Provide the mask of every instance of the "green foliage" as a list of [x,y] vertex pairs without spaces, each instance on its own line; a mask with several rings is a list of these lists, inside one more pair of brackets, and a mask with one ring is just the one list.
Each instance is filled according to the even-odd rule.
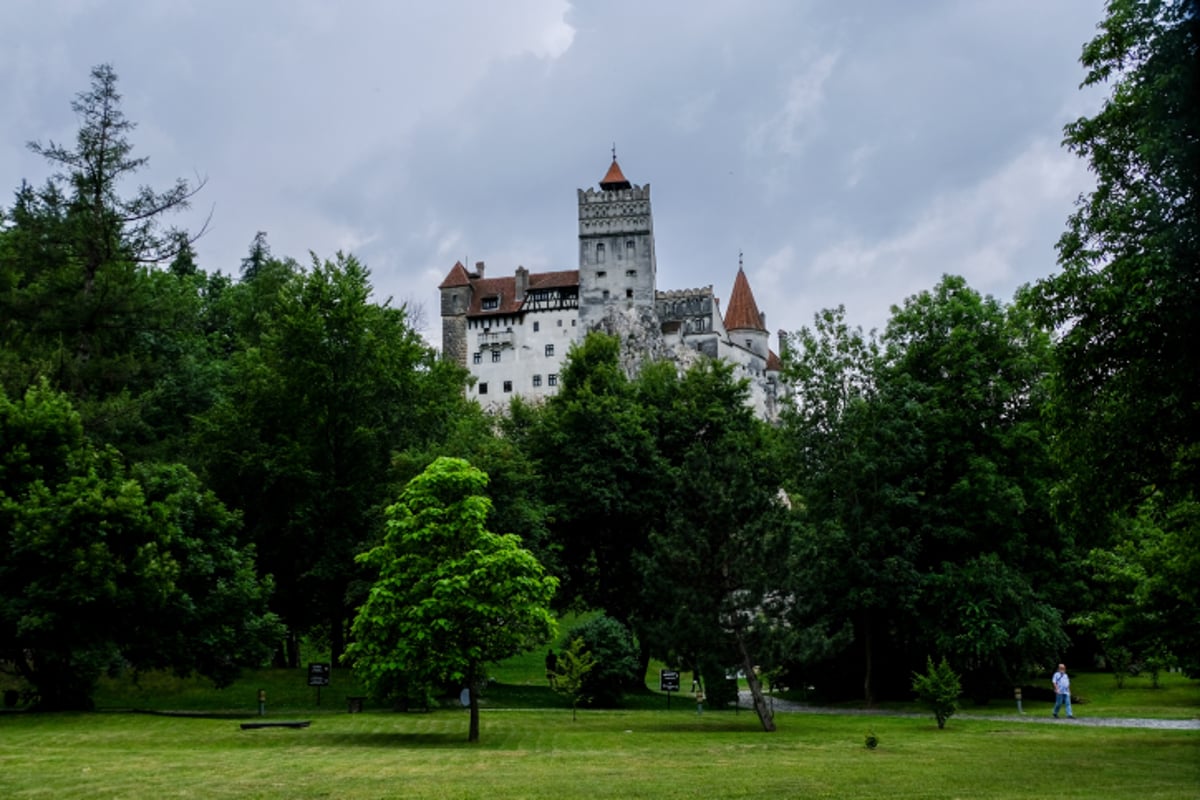
[[[129,136],[135,126],[121,112],[116,75],[108,64],[93,68],[91,90],[79,94],[72,106],[81,121],[74,146],[33,143],[29,147],[58,170],[40,190],[23,183],[5,219],[0,244],[0,381],[15,396],[42,378],[71,395],[89,433],[131,455],[169,437],[170,431],[156,429],[163,421],[184,419],[194,408],[176,405],[179,378],[199,352],[200,338],[195,335],[196,275],[184,267],[193,236],[161,225],[164,215],[185,208],[196,190],[181,180],[162,193],[143,186],[129,196],[121,193],[122,184],[144,168],[148,159],[134,156]],[[175,272],[158,271],[155,264],[181,258]]]
[[944,728],[947,720],[958,709],[958,699],[962,691],[959,676],[951,667],[944,655],[935,667],[931,657],[927,658],[926,672],[922,674],[914,672],[912,679],[912,689],[920,701],[934,713],[939,729]]
[[583,637],[574,637],[568,647],[558,655],[557,667],[553,675],[553,688],[555,692],[568,696],[572,703],[572,719],[577,719],[576,711],[580,702],[588,702],[590,697],[587,691],[588,678],[598,663],[596,657],[588,650]]
[[973,693],[985,698],[1045,653],[1066,645],[1059,604],[1071,598],[1056,586],[1071,575],[1071,547],[1051,518],[1050,493],[1054,473],[1041,416],[1049,360],[1049,339],[1021,305],[1006,306],[969,288],[961,277],[947,276],[930,291],[918,293],[896,308],[880,341],[845,325],[842,310],[818,314],[815,330],[801,330],[788,351],[788,374],[795,382],[798,403],[784,421],[794,457],[790,486],[807,519],[796,546],[793,636],[797,657],[817,660],[844,651],[852,637],[861,653],[865,700],[872,703],[876,678],[871,665],[916,650],[943,651],[967,672]]
[[563,601],[573,601],[583,608],[598,608],[629,625],[637,625],[642,583],[636,558],[647,551],[647,541],[660,501],[660,472],[644,411],[620,366],[617,338],[592,332],[579,344],[572,347],[563,368],[560,392],[546,402],[544,412],[527,430],[527,441],[543,482],[543,495],[549,506],[549,527],[555,541],[563,582]]
[[[1088,566],[1102,582],[1094,608],[1085,607],[1078,618],[1111,648],[1130,647],[1187,659],[1195,670],[1195,627],[1200,611],[1194,592],[1165,590],[1147,567],[1156,562],[1168,567],[1168,579],[1196,585],[1195,487],[1200,484],[1200,352],[1193,343],[1200,324],[1200,285],[1195,278],[1200,226],[1200,72],[1200,18],[1195,0],[1111,0],[1094,39],[1083,48],[1084,86],[1112,88],[1100,111],[1065,126],[1065,145],[1086,161],[1096,180],[1095,189],[1081,199],[1058,245],[1060,272],[1039,283],[1031,305],[1061,332],[1050,417],[1063,478],[1058,512],[1091,552]],[[1138,623],[1144,626],[1133,642],[1128,635]]]
[[1200,674],[1200,659],[1194,645],[1200,638],[1200,529],[1200,504],[1190,501],[1169,505],[1162,493],[1154,493],[1142,503],[1135,518],[1122,521],[1111,547],[1093,549],[1085,562],[1092,574],[1095,593],[1093,605],[1076,616],[1073,621],[1096,636],[1118,675],[1137,661],[1160,668],[1178,663],[1190,676]]
[[199,419],[196,445],[208,481],[225,501],[245,511],[248,537],[256,544],[262,565],[276,576],[279,587],[275,606],[295,636],[318,629],[327,637],[335,658],[342,652],[347,621],[366,588],[358,584],[354,556],[380,538],[385,504],[396,491],[387,481],[394,450],[421,446],[442,435],[462,385],[459,371],[437,358],[412,327],[406,310],[372,304],[369,272],[355,257],[338,254],[331,262],[314,259],[308,271],[293,262],[278,262],[259,252],[262,260],[243,283],[225,289],[217,306],[232,346],[217,402]]
[[557,585],[515,535],[497,535],[484,527],[492,505],[484,493],[488,477],[463,459],[439,458],[407,485],[398,502],[388,509],[387,530],[383,542],[356,559],[378,575],[353,623],[354,639],[344,656],[376,695],[387,694],[398,685],[429,686],[443,681],[466,682],[471,694],[470,741],[478,741],[478,693],[485,679],[485,664],[527,650],[549,639],[555,625],[548,606]]
[[865,735],[864,743],[866,748],[872,750],[876,749],[879,743],[879,738],[873,729],[868,729]]
[[67,398],[42,384],[13,402],[0,390],[0,572],[0,661],[9,662],[35,688],[41,708],[88,708],[96,679],[104,671],[124,667],[173,669],[183,674],[196,670],[222,684],[229,682],[243,665],[260,665],[280,632],[276,619],[265,610],[272,583],[255,576],[252,551],[238,549],[235,536],[238,520],[181,465],[141,465],[126,469],[116,450],[95,448],[84,436],[81,421]]
[[569,635],[572,643],[579,642],[595,664],[583,679],[582,693],[587,704],[602,707],[620,707],[623,692],[640,683],[638,649],[628,628],[609,616],[601,614],[574,628]]

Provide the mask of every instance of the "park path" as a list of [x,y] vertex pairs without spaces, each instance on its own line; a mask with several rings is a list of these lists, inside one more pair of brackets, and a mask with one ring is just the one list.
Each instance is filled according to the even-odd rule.
[[[1073,719],[1064,718],[1056,719],[1049,714],[985,715],[967,713],[960,716],[964,719],[1031,724],[1081,725],[1085,726],[1154,729],[1200,730],[1200,719],[1178,720],[1077,716]],[[825,707],[771,698],[775,713],[800,713],[921,718],[931,716],[928,714],[872,709],[850,709]],[[740,707],[752,710],[753,705],[750,693],[742,690],[739,694]]]

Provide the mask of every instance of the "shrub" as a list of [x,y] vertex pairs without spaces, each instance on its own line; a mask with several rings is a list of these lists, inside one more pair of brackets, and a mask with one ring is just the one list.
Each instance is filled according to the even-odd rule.
[[865,746],[869,749],[874,750],[878,745],[879,741],[877,736],[873,730],[867,730],[865,738]]
[[958,705],[957,701],[961,691],[961,680],[943,655],[941,662],[935,666],[932,661],[931,657],[927,657],[927,669],[925,674],[913,673],[912,688],[919,700],[934,712],[939,729],[944,728],[946,720],[957,710]]
[[623,690],[637,680],[638,654],[633,638],[628,629],[618,621],[605,615],[600,615],[570,631],[568,640],[582,639],[584,650],[592,655],[596,664],[585,675],[581,694],[591,706],[614,707],[620,705]]

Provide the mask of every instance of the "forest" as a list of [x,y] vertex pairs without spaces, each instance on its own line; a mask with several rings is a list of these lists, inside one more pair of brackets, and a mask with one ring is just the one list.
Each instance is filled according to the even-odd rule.
[[708,361],[683,371],[663,362],[626,375],[615,338],[593,333],[572,349],[556,397],[488,415],[464,396],[469,376],[426,344],[417,326],[423,310],[374,300],[369,269],[351,254],[277,256],[260,233],[239,264],[198,265],[194,232],[172,228],[170,218],[204,190],[183,180],[162,190],[136,185],[147,158],[136,153],[112,66],[98,65],[72,105],[81,121],[74,143],[31,143],[52,174],[39,184],[22,181],[0,213],[0,666],[28,684],[42,708],[87,708],[97,677],[120,670],[170,669],[228,683],[246,665],[299,665],[301,641],[318,641],[337,661],[350,649],[380,564],[358,556],[379,551],[401,494],[442,457],[465,460],[489,504],[488,529],[515,535],[557,585],[555,611],[598,610],[629,633],[643,667],[653,657],[718,678],[738,670],[869,702],[907,695],[913,670],[945,657],[976,700],[998,697],[1059,661],[1200,675],[1200,278],[1200,23],[1192,0],[1114,0],[1082,56],[1086,85],[1111,87],[1102,109],[1065,127],[1063,145],[1089,165],[1097,184],[1064,223],[1056,272],[1002,300],[981,294],[953,273],[896,305],[883,331],[862,331],[831,308],[785,339],[783,374],[792,396],[777,425],[757,419],[727,364]]

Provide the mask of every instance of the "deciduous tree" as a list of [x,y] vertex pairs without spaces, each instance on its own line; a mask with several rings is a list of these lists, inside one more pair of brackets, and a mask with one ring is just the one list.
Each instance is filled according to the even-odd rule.
[[432,685],[445,681],[465,681],[470,695],[469,741],[479,741],[479,693],[486,679],[484,665],[534,648],[551,638],[555,623],[548,606],[557,585],[515,535],[491,533],[485,526],[492,505],[485,494],[487,476],[464,460],[441,457],[408,484],[397,503],[388,509],[387,531],[382,543],[357,558],[378,575],[353,624],[354,637],[345,658],[376,694],[386,694],[400,683]]

